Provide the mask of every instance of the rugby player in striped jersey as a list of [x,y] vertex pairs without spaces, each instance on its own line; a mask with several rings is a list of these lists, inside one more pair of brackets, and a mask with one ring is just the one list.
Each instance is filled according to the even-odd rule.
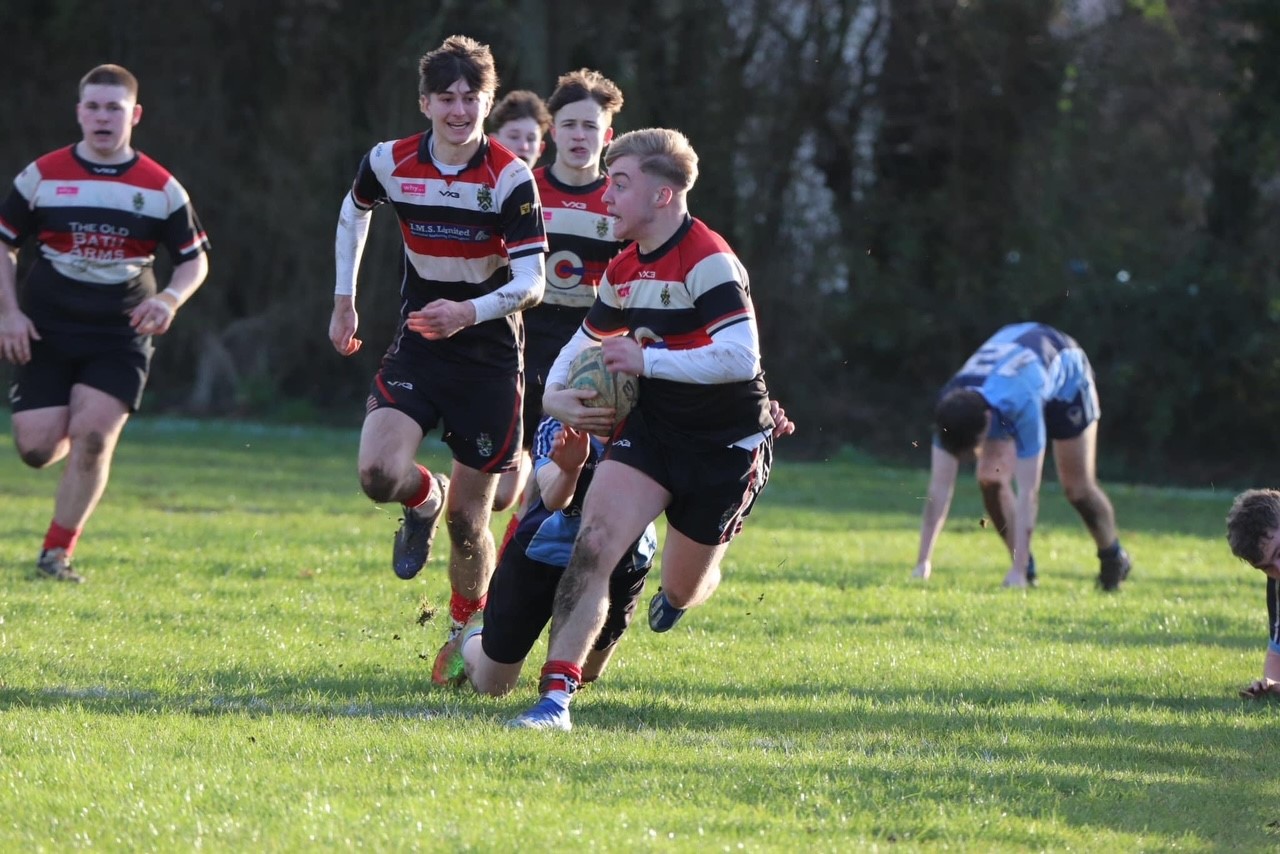
[[[36,565],[39,575],[76,583],[85,579],[70,565],[80,534],[105,491],[118,438],[129,416],[140,406],[154,348],[152,338],[168,331],[176,313],[206,279],[208,242],[184,188],[165,168],[132,146],[132,133],[142,116],[136,76],[117,64],[93,68],[81,81],[76,113],[82,140],[39,157],[19,174],[0,208],[0,358],[16,365],[9,394],[14,442],[22,461],[39,470],[64,459],[51,521]],[[17,252],[30,239],[40,250],[19,297],[16,284]],[[160,290],[153,268],[157,250],[162,247],[174,263],[168,286]]]
[[[336,288],[328,335],[338,353],[350,356],[361,347],[355,303],[357,270],[374,208],[388,203],[398,216],[402,239],[399,324],[370,387],[358,458],[359,479],[364,493],[376,503],[401,503],[404,520],[394,539],[392,565],[399,578],[414,578],[425,564],[440,516],[448,516],[451,630],[433,669],[433,680],[445,682],[439,666],[455,651],[458,632],[473,612],[482,609],[495,562],[495,546],[488,527],[498,475],[515,467],[522,438],[521,311],[537,303],[543,292],[546,241],[537,189],[527,164],[500,145],[491,144],[483,129],[498,83],[490,48],[464,36],[452,36],[419,63],[420,106],[431,127],[422,133],[377,144],[364,157],[341,207],[335,243]],[[450,475],[433,474],[414,459],[425,435],[442,423],[453,460]]]

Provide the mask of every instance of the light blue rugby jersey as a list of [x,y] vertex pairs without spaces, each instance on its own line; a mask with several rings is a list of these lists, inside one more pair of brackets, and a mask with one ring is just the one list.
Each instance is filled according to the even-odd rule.
[[1046,447],[1045,404],[1054,401],[1068,402],[1080,397],[1092,411],[1085,414],[1091,420],[1097,417],[1093,377],[1086,354],[1071,337],[1045,324],[1026,322],[1003,327],[984,343],[944,387],[941,395],[960,387],[975,388],[995,411],[988,437],[993,439],[1014,438],[1018,458],[1034,457]]
[[[604,449],[603,443],[591,435],[589,454],[570,504],[562,510],[551,511],[543,504],[540,495],[520,520],[515,536],[530,558],[553,566],[566,567],[581,523],[582,502]],[[544,416],[537,429],[532,448],[535,470],[551,463],[550,453],[555,435],[562,426],[560,422],[549,416]],[[651,565],[657,549],[656,528],[651,522],[624,561],[627,570],[643,569]]]

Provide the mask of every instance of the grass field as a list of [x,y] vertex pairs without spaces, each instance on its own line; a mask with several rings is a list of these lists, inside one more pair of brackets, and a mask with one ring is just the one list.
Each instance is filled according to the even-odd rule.
[[[23,469],[0,422],[0,850],[287,850],[343,848],[450,850],[1061,850],[1274,849],[1280,845],[1280,789],[1272,743],[1278,707],[1237,700],[1235,690],[1259,674],[1267,639],[1262,576],[1231,559],[1221,534],[1231,491],[1168,491],[1108,484],[1136,570],[1118,596],[1096,592],[1092,542],[1052,482],[1046,486],[1035,550],[1043,582],[1031,592],[1001,590],[1006,564],[995,535],[981,529],[977,488],[963,479],[929,584],[910,581],[925,471],[885,468],[851,456],[819,464],[779,462],[761,505],[729,555],[722,589],[666,636],[636,622],[605,678],[576,698],[572,734],[504,730],[502,723],[535,699],[531,680],[503,701],[431,687],[428,660],[445,635],[441,620],[418,625],[422,606],[448,603],[441,548],[420,580],[399,582],[387,566],[397,512],[362,498],[353,475],[357,433],[138,419],[127,428],[111,486],[76,555],[89,582],[78,587],[33,579],[32,564],[50,514],[56,475]],[[441,445],[428,441],[428,462],[442,462]]]

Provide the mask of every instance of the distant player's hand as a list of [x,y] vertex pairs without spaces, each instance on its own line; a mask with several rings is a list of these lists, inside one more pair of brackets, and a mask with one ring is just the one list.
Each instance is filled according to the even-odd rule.
[[344,356],[350,356],[357,352],[362,346],[362,341],[354,336],[358,328],[358,314],[354,306],[354,302],[349,298],[337,297],[329,325],[329,337],[337,352]]
[[1240,690],[1239,694],[1242,698],[1249,699],[1260,699],[1269,696],[1280,696],[1280,683],[1275,680],[1267,678],[1256,680],[1244,688]]
[[448,338],[475,323],[476,318],[474,305],[468,301],[458,302],[440,299],[431,302],[420,309],[409,313],[406,324],[408,329],[430,340],[439,340]]
[[613,373],[622,372],[638,377],[643,374],[644,366],[644,360],[643,351],[640,344],[628,336],[616,336],[602,341],[601,347],[606,368]]
[[1016,565],[1009,570],[1002,583],[1002,587],[1019,589],[1031,587],[1024,567],[1021,571]]
[[549,455],[550,460],[563,471],[576,476],[586,461],[589,454],[590,444],[588,434],[570,427],[564,426],[558,431],[553,439]]
[[596,396],[594,390],[581,388],[566,388],[546,391],[543,398],[543,407],[544,411],[565,425],[588,433],[607,436],[611,434],[615,423],[615,410],[611,408],[585,406],[582,401]]
[[770,399],[770,414],[774,424],[772,435],[775,438],[791,435],[796,431],[796,425],[787,416],[784,409],[776,400]]
[[41,340],[34,324],[23,312],[16,309],[14,311],[0,316],[0,359],[19,365],[29,362],[31,355],[31,340]]
[[176,301],[172,303],[157,294],[144,300],[131,311],[130,318],[130,324],[139,335],[162,335],[169,329],[176,311]]

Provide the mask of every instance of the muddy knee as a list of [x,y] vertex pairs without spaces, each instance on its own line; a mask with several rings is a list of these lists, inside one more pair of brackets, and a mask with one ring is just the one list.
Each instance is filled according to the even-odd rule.
[[389,503],[396,500],[396,490],[397,480],[392,474],[381,467],[376,465],[366,468],[362,468],[359,473],[361,487],[366,496],[377,503]]
[[483,524],[477,514],[463,510],[450,510],[446,515],[446,526],[452,543],[456,544],[466,550],[473,550],[475,545],[488,531],[487,526]]
[[20,458],[25,465],[35,469],[41,469],[46,467],[54,461],[55,457],[54,449],[46,448],[19,448],[19,454]]

